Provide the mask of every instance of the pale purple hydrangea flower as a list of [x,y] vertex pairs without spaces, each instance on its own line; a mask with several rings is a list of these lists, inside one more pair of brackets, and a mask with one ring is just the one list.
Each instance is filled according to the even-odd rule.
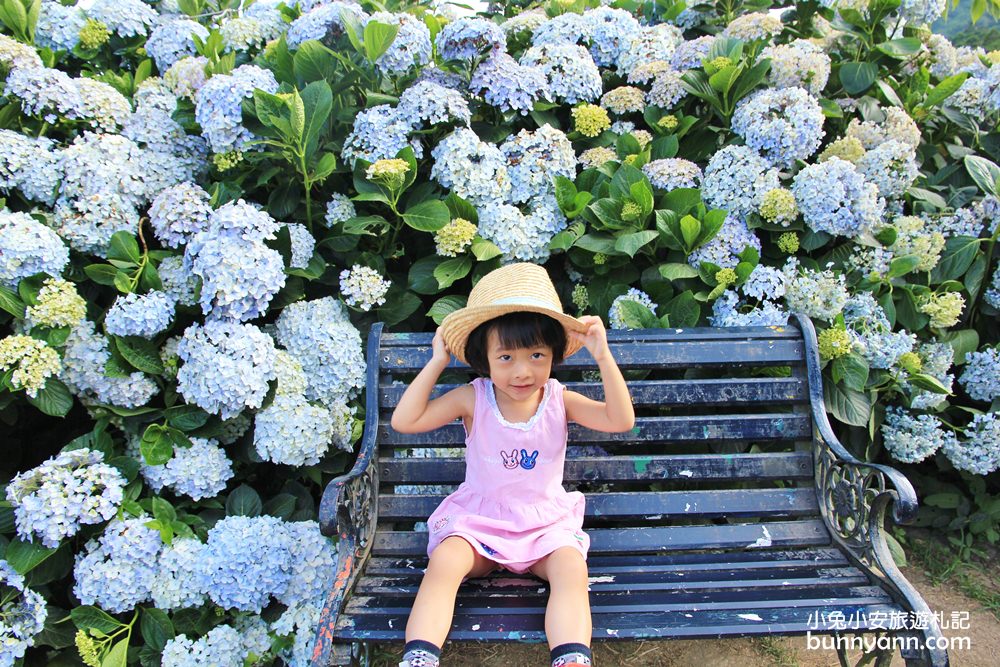
[[152,31],[145,43],[146,51],[154,60],[160,73],[165,72],[175,63],[183,57],[196,55],[196,51],[193,37],[197,36],[204,40],[209,36],[209,30],[202,25],[188,18],[175,18],[160,21]]
[[549,98],[548,85],[545,73],[541,69],[520,64],[505,52],[496,50],[476,68],[472,76],[469,87],[470,92],[483,97],[486,103],[503,111],[516,111],[523,115],[529,114],[537,100]]
[[156,22],[158,15],[156,11],[140,0],[95,0],[86,11],[89,17],[100,21],[106,25],[110,31],[122,37],[145,36],[152,25]]
[[421,157],[423,151],[418,143],[409,142],[409,135],[413,128],[399,113],[395,108],[383,104],[361,111],[355,116],[353,128],[345,140],[342,151],[342,160],[353,168],[358,158],[372,163],[380,159],[395,157],[399,151],[409,146],[413,147],[417,157]]
[[740,261],[739,254],[748,248],[753,248],[760,252],[761,244],[755,233],[749,229],[745,222],[738,216],[728,215],[715,237],[693,251],[688,257],[688,264],[695,268],[700,267],[701,263],[706,261],[723,268],[734,268]]
[[956,468],[976,475],[987,475],[1000,468],[1000,420],[994,412],[975,415],[963,432],[963,440],[955,440],[945,444],[942,451]]
[[525,52],[520,61],[522,65],[538,68],[547,78],[549,94],[568,104],[575,104],[582,101],[593,101],[599,98],[602,92],[602,82],[600,72],[589,52],[581,46],[566,44],[533,46]]
[[435,42],[441,57],[445,60],[471,60],[487,53],[495,49],[506,50],[506,36],[500,27],[491,21],[480,17],[463,17],[449,23],[443,27],[436,37]]
[[108,339],[94,331],[93,324],[85,321],[72,329],[66,342],[63,357],[63,369],[59,377],[68,387],[86,405],[101,403],[130,408],[145,405],[159,390],[158,385],[138,370],[124,377],[109,377],[104,370],[110,356]]
[[459,128],[443,139],[431,153],[435,161],[430,175],[443,187],[450,189],[457,195],[475,204],[505,199],[509,195],[511,186],[504,155],[496,146],[480,141],[478,136],[471,129]]
[[566,227],[566,219],[560,210],[553,195],[545,195],[527,202],[527,213],[522,212],[518,207],[494,201],[487,202],[478,208],[479,218],[478,230],[482,237],[494,243],[502,251],[504,262],[523,261],[544,263],[550,256],[549,246],[552,237]]
[[0,585],[6,593],[0,608],[0,649],[0,665],[13,665],[19,659],[24,657],[27,648],[33,646],[37,635],[43,630],[48,615],[45,598],[25,585],[24,577],[20,575],[4,560],[0,560]]
[[398,117],[404,122],[413,128],[453,122],[463,125],[468,125],[471,119],[471,112],[465,98],[459,92],[429,81],[424,81],[413,85],[403,92],[396,110]]
[[116,336],[137,336],[149,339],[167,329],[172,322],[175,310],[175,301],[163,291],[153,291],[143,295],[132,293],[118,296],[105,316],[105,326],[108,334]]
[[500,146],[500,150],[507,160],[507,171],[511,184],[511,190],[508,199],[509,203],[522,203],[539,196],[554,193],[554,178],[559,175],[574,180],[576,173],[576,157],[571,143],[563,132],[546,124],[534,131],[523,129],[516,135],[509,138]]
[[385,24],[398,26],[399,30],[389,49],[376,60],[376,67],[384,73],[392,75],[402,75],[416,68],[418,69],[432,60],[432,46],[429,30],[423,21],[412,15],[404,13],[377,12],[372,14],[370,20]]
[[735,133],[743,137],[747,145],[757,151],[775,167],[791,167],[796,160],[805,160],[817,150],[824,135],[823,127],[824,115],[818,101],[804,89],[795,87],[780,89],[762,89],[741,100],[737,105],[732,118],[732,128]]
[[985,348],[979,351],[967,353],[965,370],[959,378],[959,382],[963,385],[970,397],[977,401],[990,402],[1000,397],[1000,349],[994,348]]
[[890,407],[886,412],[886,420],[882,427],[882,434],[885,447],[895,459],[904,463],[918,463],[926,459],[944,446],[953,447],[956,443],[954,433],[943,428],[941,422],[936,417],[926,414],[914,415],[898,407]]
[[213,152],[224,153],[246,149],[248,143],[256,137],[242,124],[242,104],[245,98],[252,97],[254,89],[260,89],[272,94],[277,92],[278,84],[272,72],[250,64],[239,66],[228,74],[217,74],[211,77],[198,91],[195,96],[196,107],[195,116]]
[[179,495],[187,496],[195,500],[213,498],[224,491],[228,482],[233,476],[232,462],[215,440],[194,437],[190,447],[175,446],[171,459],[162,465],[148,465],[142,462],[141,471],[146,481],[154,492],[159,493],[165,486]]
[[653,160],[642,167],[642,172],[647,176],[654,187],[668,192],[678,188],[698,188],[703,176],[702,171],[698,165],[690,161],[679,158],[663,159]]
[[833,157],[824,162],[807,166],[798,173],[793,182],[792,191],[805,221],[812,229],[842,236],[855,237],[873,228],[881,223],[885,205],[875,185],[866,181],[850,162]]
[[55,143],[44,137],[35,138],[10,130],[0,129],[0,187],[7,190],[18,189],[26,199],[52,206],[55,200],[57,187],[62,177],[61,159]]
[[176,248],[187,243],[194,235],[207,229],[209,216],[212,212],[209,194],[199,186],[190,182],[182,182],[159,193],[153,201],[148,212],[150,223],[157,238],[167,247]]
[[84,551],[76,555],[73,576],[74,580],[73,593],[85,605],[96,605],[111,613],[120,613],[129,611],[150,598],[152,585],[157,573],[156,565],[158,556],[163,545],[159,532],[146,526],[148,517],[112,521],[98,538],[87,542]]
[[756,212],[765,193],[779,186],[778,173],[770,164],[752,149],[745,146],[730,145],[716,152],[709,161],[706,167],[702,184],[702,194],[704,201],[714,208],[723,209],[734,215],[743,216]]

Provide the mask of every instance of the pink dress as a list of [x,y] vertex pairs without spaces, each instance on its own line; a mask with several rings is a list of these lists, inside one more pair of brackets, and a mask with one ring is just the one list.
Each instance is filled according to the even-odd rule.
[[586,558],[590,540],[582,528],[586,498],[579,492],[567,492],[562,485],[567,439],[567,420],[563,398],[563,385],[551,377],[544,386],[543,397],[536,413],[527,423],[506,422],[497,406],[493,384],[488,378],[478,378],[471,383],[475,389],[475,408],[472,430],[466,437],[466,478],[457,490],[444,499],[427,521],[429,533],[428,556],[445,537],[456,535],[463,537],[483,556],[516,573],[524,573],[537,561],[563,546],[575,547]]

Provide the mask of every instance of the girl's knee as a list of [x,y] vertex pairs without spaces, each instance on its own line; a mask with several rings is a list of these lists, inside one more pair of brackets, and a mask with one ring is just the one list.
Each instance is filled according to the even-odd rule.
[[435,570],[446,570],[449,574],[460,573],[462,577],[471,570],[475,562],[475,551],[467,541],[457,536],[452,536],[445,539],[435,547],[430,556],[428,567],[428,572]]
[[548,556],[547,569],[550,581],[573,583],[588,582],[588,569],[586,561],[579,551],[571,547],[561,547]]

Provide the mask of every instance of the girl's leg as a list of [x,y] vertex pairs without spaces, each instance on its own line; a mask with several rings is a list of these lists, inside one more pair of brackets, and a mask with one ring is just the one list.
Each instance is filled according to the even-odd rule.
[[441,648],[451,627],[456,595],[463,578],[483,576],[494,568],[494,562],[482,556],[462,537],[452,536],[443,540],[432,553],[407,622],[405,633],[405,641],[423,640]]
[[544,558],[530,568],[532,573],[549,582],[550,594],[546,610],[545,627],[548,644],[551,650],[569,643],[590,647],[592,631],[588,586],[588,572],[586,562],[578,550],[571,547],[561,547]]

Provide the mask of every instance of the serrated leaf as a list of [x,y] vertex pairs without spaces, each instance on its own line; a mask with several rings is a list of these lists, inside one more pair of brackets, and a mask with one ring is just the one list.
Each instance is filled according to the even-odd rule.
[[108,255],[108,259],[112,259],[130,262],[137,266],[141,261],[141,255],[137,241],[132,233],[125,231],[119,231],[112,235],[109,247]]
[[835,382],[842,382],[849,388],[858,391],[863,391],[868,379],[870,369],[867,360],[854,352],[834,359],[832,366],[832,375]]
[[263,507],[260,497],[256,491],[245,484],[240,484],[228,497],[226,503],[226,512],[227,516],[248,516],[252,517],[260,515]]
[[73,397],[64,383],[53,377],[49,377],[43,387],[39,389],[35,397],[26,396],[28,402],[45,414],[56,417],[64,417],[73,407]]
[[124,625],[102,610],[94,606],[86,605],[73,608],[70,612],[70,616],[74,624],[79,630],[96,630],[107,635],[112,634]]
[[25,315],[26,306],[19,296],[7,287],[0,285],[0,308],[19,319],[23,319]]
[[136,336],[111,336],[117,349],[128,363],[138,370],[144,372],[157,375],[162,374],[164,370],[158,349],[152,341]]
[[473,263],[471,259],[467,255],[455,258],[449,259],[436,266],[433,273],[438,282],[438,288],[445,289],[451,286],[455,282],[465,277],[471,270]]
[[24,575],[30,572],[55,553],[57,548],[48,548],[37,542],[25,542],[16,537],[8,544],[4,558],[13,569],[19,574]]
[[167,642],[175,636],[175,631],[172,623],[167,613],[162,610],[152,607],[143,607],[140,622],[141,633],[146,646],[161,652]]
[[432,233],[441,229],[449,223],[451,218],[449,209],[443,200],[429,199],[410,207],[403,215],[404,222],[409,226],[417,230]]
[[465,306],[467,301],[466,297],[454,295],[449,295],[439,299],[432,305],[427,314],[439,326],[447,315]]
[[878,68],[874,63],[868,62],[859,62],[854,61],[843,63],[840,68],[839,73],[841,82],[846,92],[851,95],[856,95],[865,91],[875,82],[878,74]]
[[984,193],[1000,196],[997,189],[997,185],[1000,180],[1000,168],[995,163],[988,159],[977,155],[966,155],[963,160],[966,168],[972,178]]
[[862,427],[866,427],[870,417],[872,405],[870,396],[866,393],[847,388],[835,382],[824,382],[824,398],[827,409],[838,420],[846,424]]
[[686,263],[669,263],[658,266],[659,273],[665,278],[669,280],[677,280],[689,278],[693,278],[698,276],[698,271]]
[[471,246],[471,250],[478,261],[483,262],[498,257],[502,254],[502,250],[492,242],[481,238],[475,238]]
[[615,250],[626,254],[630,257],[634,257],[641,248],[657,238],[659,233],[653,230],[646,230],[638,232],[625,234],[618,237],[615,243]]

